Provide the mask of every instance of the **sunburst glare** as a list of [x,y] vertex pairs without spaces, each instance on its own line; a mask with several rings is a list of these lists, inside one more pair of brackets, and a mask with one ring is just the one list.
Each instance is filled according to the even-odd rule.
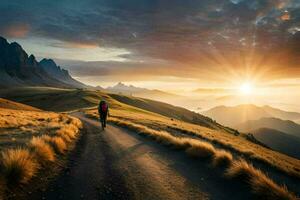
[[253,89],[254,89],[252,84],[248,82],[244,83],[240,86],[239,91],[241,94],[245,95],[249,95],[253,94]]

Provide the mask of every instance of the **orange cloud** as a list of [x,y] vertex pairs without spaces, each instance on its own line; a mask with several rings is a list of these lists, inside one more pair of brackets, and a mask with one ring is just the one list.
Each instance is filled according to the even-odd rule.
[[282,9],[286,7],[289,3],[289,0],[281,0],[276,3],[275,2],[275,6],[278,8],[276,9]]
[[27,24],[13,24],[9,26],[4,30],[4,34],[9,37],[13,37],[18,38],[25,37],[28,33],[30,29],[30,26]]
[[290,20],[291,16],[290,18],[290,15],[288,11],[285,11],[283,15],[282,14],[280,18],[282,21],[286,21]]

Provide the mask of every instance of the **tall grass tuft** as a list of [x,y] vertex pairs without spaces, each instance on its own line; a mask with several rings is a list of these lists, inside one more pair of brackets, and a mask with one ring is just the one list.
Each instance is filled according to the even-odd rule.
[[227,170],[227,171],[225,175],[230,178],[238,178],[248,183],[251,188],[253,193],[258,196],[262,199],[271,200],[296,200],[296,197],[290,192],[289,192],[285,186],[280,186],[278,185],[260,170],[255,168],[244,160],[240,159],[240,160],[233,161],[231,165]]
[[2,157],[3,173],[6,181],[8,184],[27,183],[30,178],[34,176],[37,171],[39,167],[38,163],[36,161],[29,151],[25,149],[9,149],[2,152]]
[[29,146],[36,155],[39,161],[44,164],[46,162],[53,162],[55,159],[55,154],[51,146],[47,143],[40,137],[33,137],[30,142],[29,145]]
[[190,145],[192,146],[186,149],[186,153],[190,156],[200,158],[212,158],[214,155],[216,150],[215,149],[212,145],[206,142],[196,141]]
[[66,152],[67,148],[66,142],[61,138],[63,137],[57,136],[52,137],[45,135],[43,135],[42,138],[47,142],[54,148],[57,153],[64,154]]
[[223,167],[228,167],[231,163],[233,161],[233,157],[231,153],[227,151],[223,150],[217,150],[216,149],[215,154],[212,161],[213,166],[218,167],[216,166]]
[[65,130],[66,129],[61,129],[57,131],[56,130],[56,134],[57,136],[63,138],[61,139],[65,139],[63,140],[68,143],[72,141],[72,139],[69,135]]

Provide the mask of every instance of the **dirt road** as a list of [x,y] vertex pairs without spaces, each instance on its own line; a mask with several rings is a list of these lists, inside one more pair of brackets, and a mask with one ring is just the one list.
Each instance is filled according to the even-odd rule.
[[134,199],[152,200],[185,199],[251,199],[248,191],[237,183],[222,178],[221,173],[209,167],[209,163],[197,161],[187,157],[184,153],[169,149],[149,139],[123,129],[109,125],[105,131],[101,131],[100,125],[97,121],[86,118],[83,114],[78,113],[74,114],[84,122],[84,130],[76,148],[75,153],[70,156],[67,169],[53,181],[49,185],[45,191],[31,195],[31,199]]

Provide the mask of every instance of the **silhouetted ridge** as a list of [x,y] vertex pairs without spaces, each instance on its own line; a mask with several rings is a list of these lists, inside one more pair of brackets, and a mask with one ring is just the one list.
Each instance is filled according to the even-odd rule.
[[83,88],[88,87],[72,78],[67,71],[56,65],[56,63],[51,59],[44,59],[40,62],[37,61],[34,55],[27,56],[29,55],[23,50],[22,46],[15,42],[10,43],[4,38],[0,36],[0,86],[3,87],[35,86],[49,86],[53,87],[74,88]]

